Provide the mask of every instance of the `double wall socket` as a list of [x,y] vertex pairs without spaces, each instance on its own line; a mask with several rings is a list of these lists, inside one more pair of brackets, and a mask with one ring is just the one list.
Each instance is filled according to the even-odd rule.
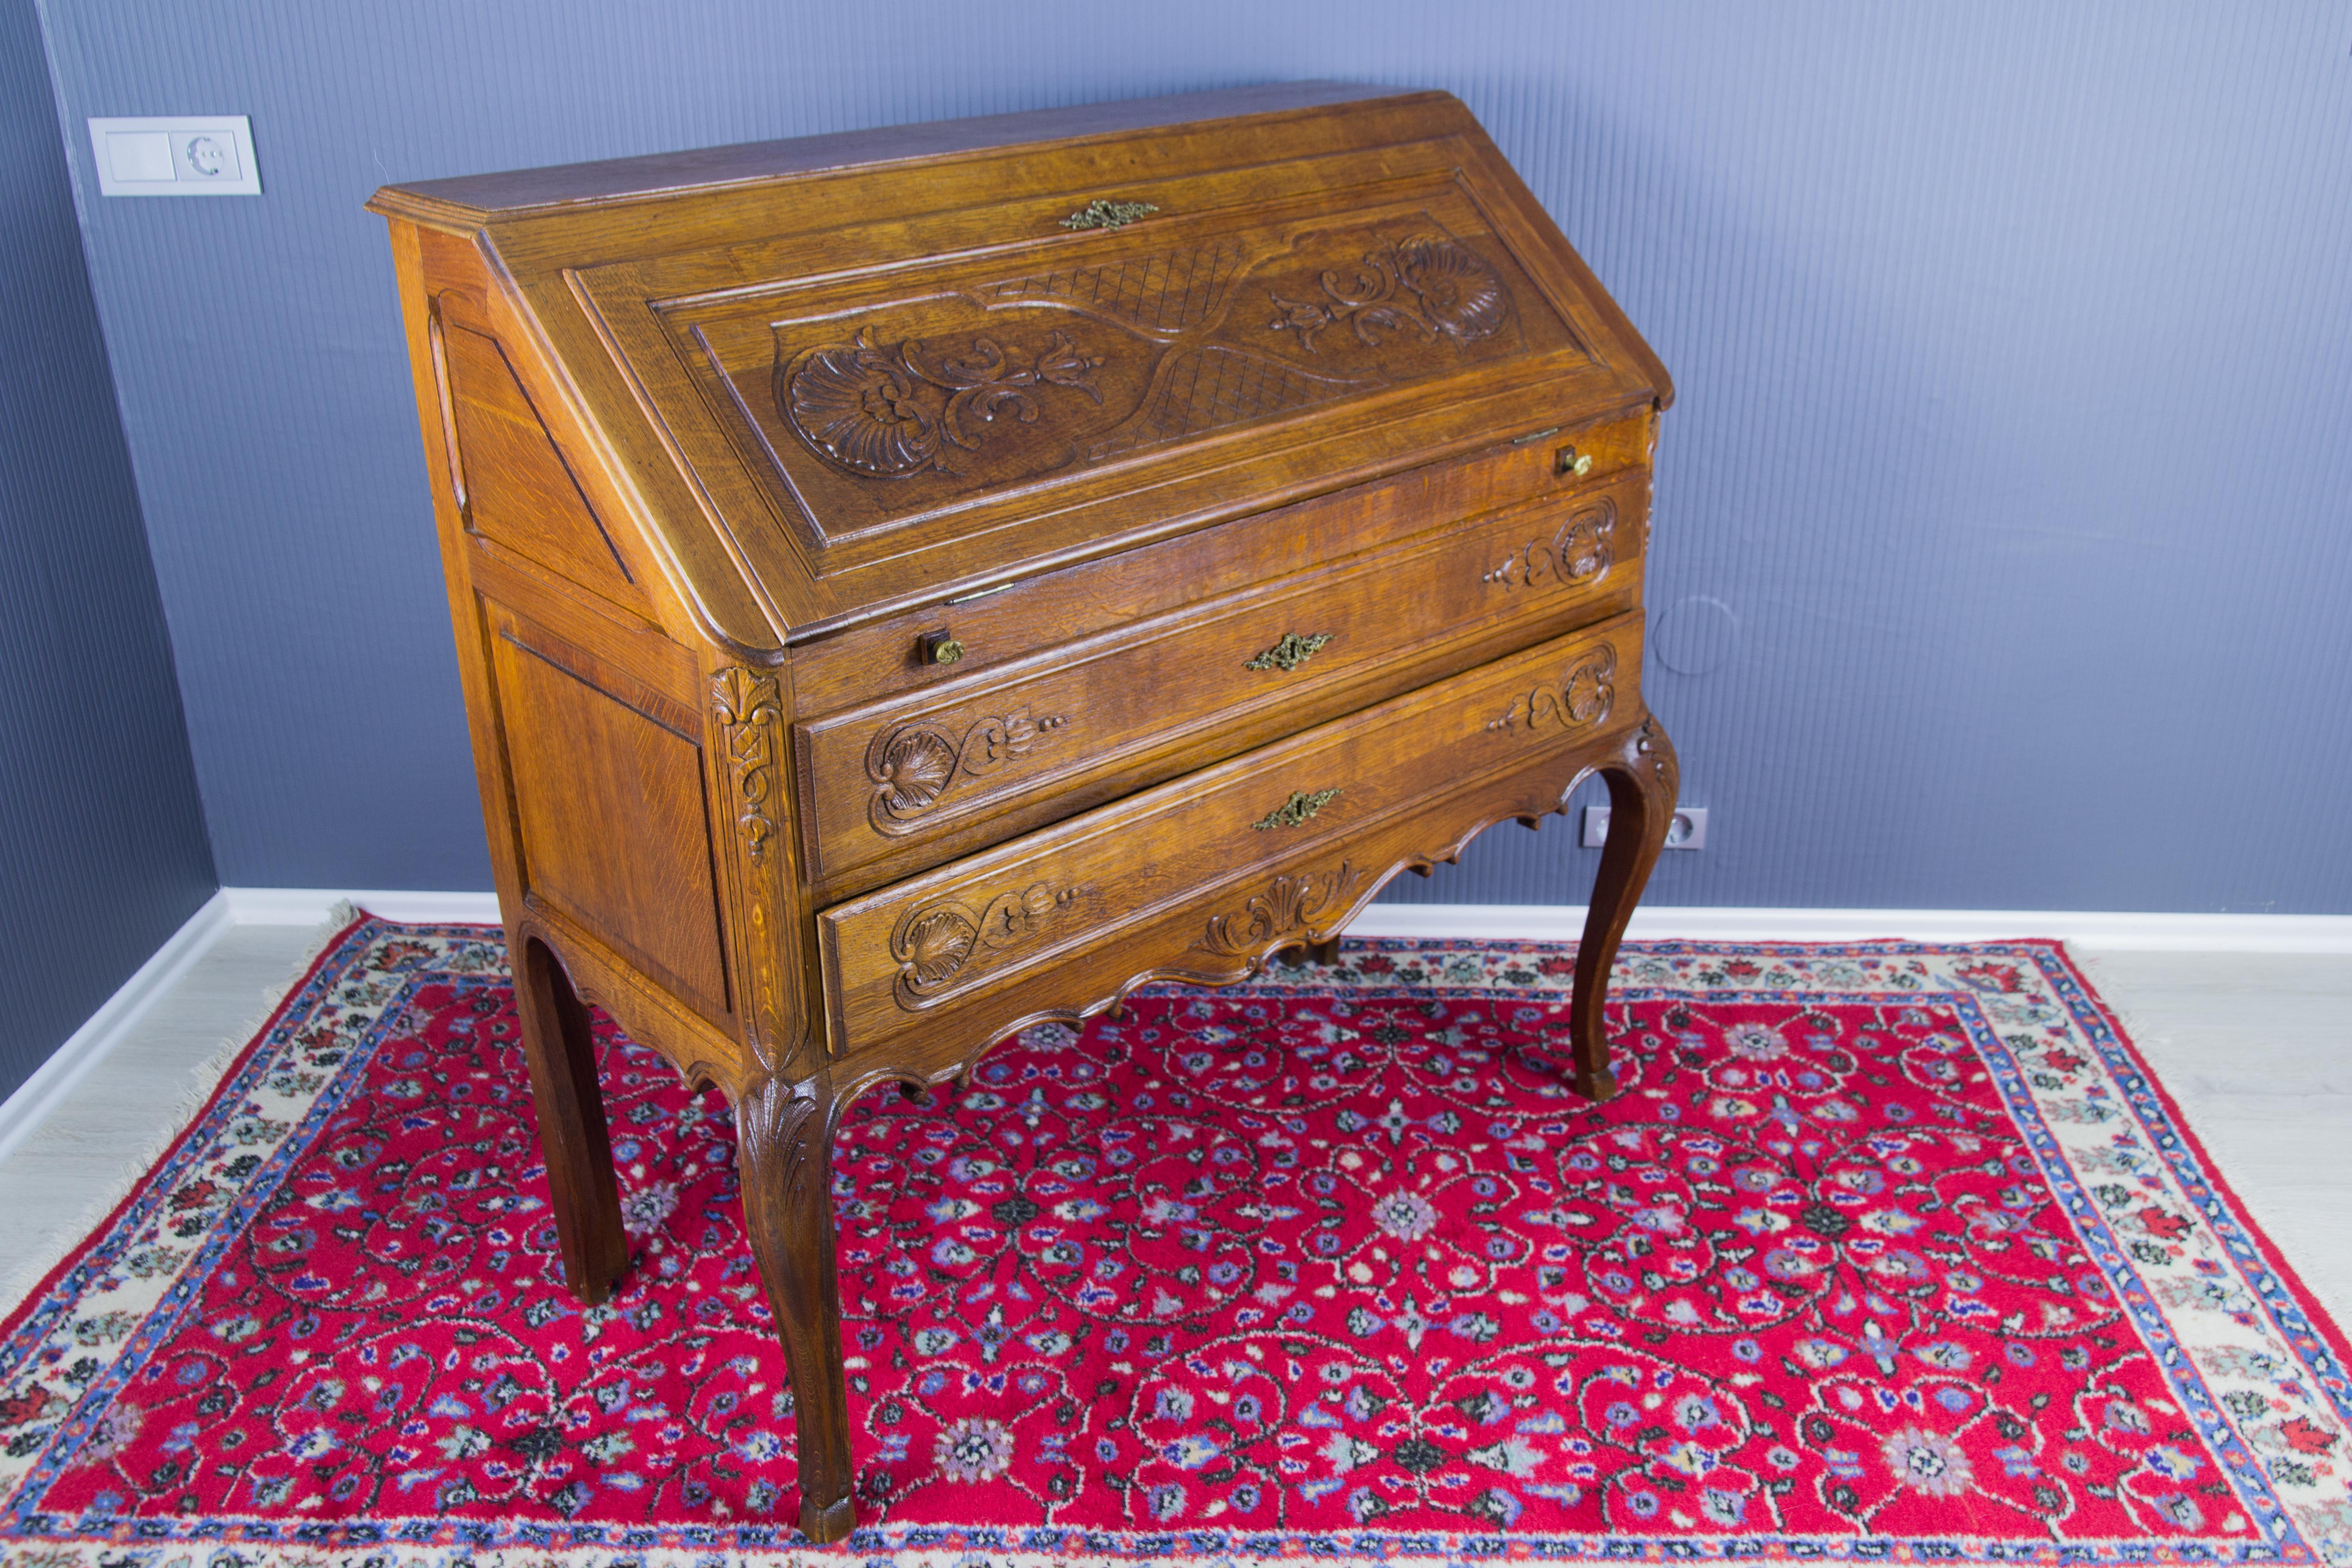
[[88,121],[102,195],[125,196],[259,195],[261,191],[247,117],[91,118]]
[[[1707,807],[1679,807],[1669,825],[1664,847],[1667,849],[1698,850],[1705,847],[1707,835]],[[1581,846],[1588,847],[1601,847],[1607,840],[1612,808],[1603,805],[1585,807],[1582,822]]]

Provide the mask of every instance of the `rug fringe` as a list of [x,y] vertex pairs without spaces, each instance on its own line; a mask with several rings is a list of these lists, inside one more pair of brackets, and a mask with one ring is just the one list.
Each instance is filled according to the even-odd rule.
[[207,1103],[226,1071],[259,1029],[306,975],[329,943],[362,912],[346,900],[336,903],[282,979],[263,987],[257,1006],[192,1070],[184,1091],[165,1116],[159,1130],[115,1169],[110,1176],[92,1188],[93,1195],[71,1222],[55,1228],[47,1241],[16,1260],[0,1285],[0,1321],[11,1316],[53,1268],[121,1203]]

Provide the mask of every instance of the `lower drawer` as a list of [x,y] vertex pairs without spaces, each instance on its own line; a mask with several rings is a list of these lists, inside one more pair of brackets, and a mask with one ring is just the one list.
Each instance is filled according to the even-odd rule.
[[[832,1051],[853,1058],[919,1037],[929,1049],[961,1032],[940,1026],[941,1015],[975,1011],[962,1050],[988,1044],[986,1031],[1020,1017],[1024,983],[1108,949],[1173,910],[1213,910],[1221,896],[1294,862],[1319,861],[1318,853],[1483,779],[1526,765],[1530,756],[1584,742],[1638,715],[1642,618],[1636,612],[1517,653],[825,910],[818,918]],[[1244,900],[1230,918],[1209,917],[1194,947],[1229,971],[1276,945],[1291,928]],[[1370,892],[1387,865],[1328,873],[1289,892],[1336,920]],[[1139,953],[1131,970],[1104,981],[1097,1001],[1135,973],[1168,965]]]

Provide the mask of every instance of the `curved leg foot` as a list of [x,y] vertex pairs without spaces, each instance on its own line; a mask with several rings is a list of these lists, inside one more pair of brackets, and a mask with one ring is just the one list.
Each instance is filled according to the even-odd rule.
[[1571,1083],[1578,1092],[1599,1102],[1615,1093],[1603,1018],[1610,974],[1623,932],[1664,843],[1678,793],[1678,764],[1673,747],[1654,718],[1645,717],[1643,723],[1601,771],[1611,796],[1611,826],[1578,952],[1570,1017],[1573,1066]]
[[607,1299],[627,1269],[627,1250],[587,1010],[554,954],[537,938],[524,938],[519,946],[516,995],[567,1288],[581,1301],[593,1307]]
[[800,1526],[809,1540],[821,1543],[837,1541],[851,1531],[856,1520],[835,1253],[835,1219],[830,1191],[830,1155],[836,1110],[827,1078],[794,1087],[773,1079],[747,1094],[737,1107],[742,1196],[751,1243],[784,1350],[793,1394],[802,1502]]

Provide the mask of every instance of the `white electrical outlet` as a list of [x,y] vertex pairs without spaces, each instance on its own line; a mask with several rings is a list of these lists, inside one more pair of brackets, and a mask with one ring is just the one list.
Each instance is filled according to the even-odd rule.
[[106,195],[259,195],[261,191],[247,116],[225,117],[90,118],[88,121],[101,193]]
[[[1707,807],[1682,807],[1675,810],[1668,829],[1664,848],[1696,850],[1705,848],[1707,833]],[[1586,847],[1601,847],[1606,844],[1612,808],[1603,805],[1585,807],[1582,822],[1581,845]]]

